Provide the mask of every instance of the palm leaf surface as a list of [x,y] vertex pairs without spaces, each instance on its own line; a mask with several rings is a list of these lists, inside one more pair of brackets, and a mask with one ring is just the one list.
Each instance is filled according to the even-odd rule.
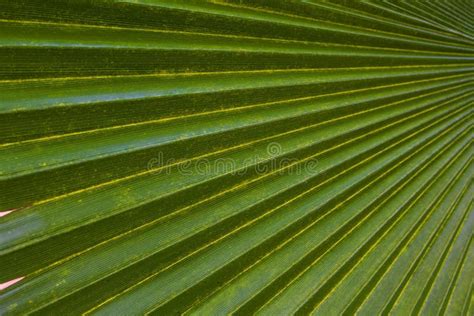
[[[472,314],[473,260],[472,106],[474,101],[473,7],[469,1],[408,2],[382,1],[200,1],[160,0],[110,1],[8,0],[0,2],[0,220],[1,314],[199,314],[354,314]],[[223,162],[231,162],[230,168],[223,168]]]

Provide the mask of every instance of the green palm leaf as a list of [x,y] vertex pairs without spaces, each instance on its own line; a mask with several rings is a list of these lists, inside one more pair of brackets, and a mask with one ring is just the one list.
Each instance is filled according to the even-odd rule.
[[74,315],[79,314],[129,315],[153,314],[240,315],[263,314],[372,315],[381,314],[472,315],[474,245],[472,114],[474,99],[474,46],[473,5],[468,1],[378,2],[374,1],[154,0],[14,0],[0,1],[0,314]]

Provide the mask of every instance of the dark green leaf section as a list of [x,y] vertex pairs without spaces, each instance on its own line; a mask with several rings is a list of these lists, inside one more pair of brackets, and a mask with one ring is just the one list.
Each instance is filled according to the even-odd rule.
[[472,315],[474,245],[473,179],[474,31],[472,2],[460,0],[447,1],[249,0],[74,0],[70,1],[8,0],[0,2],[0,314],[74,315],[79,314],[128,315],[154,314],[159,315],[290,315],[377,315],[381,314]]

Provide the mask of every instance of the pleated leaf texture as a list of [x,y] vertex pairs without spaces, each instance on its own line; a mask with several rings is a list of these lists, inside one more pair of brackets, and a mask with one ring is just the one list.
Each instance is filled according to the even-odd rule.
[[473,315],[474,246],[473,239],[474,216],[473,203],[474,6],[472,1],[232,0],[223,1],[171,0],[0,0],[0,315],[177,315],[343,315]]

